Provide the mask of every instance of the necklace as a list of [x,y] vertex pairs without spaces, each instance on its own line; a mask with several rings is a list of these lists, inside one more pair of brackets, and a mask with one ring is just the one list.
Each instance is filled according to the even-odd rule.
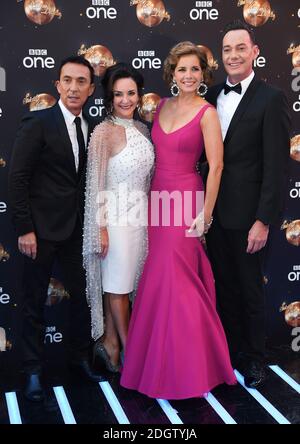
[[133,119],[129,119],[121,118],[117,116],[111,116],[111,119],[113,122],[114,123],[121,126],[125,128],[129,128],[134,126],[134,121]]

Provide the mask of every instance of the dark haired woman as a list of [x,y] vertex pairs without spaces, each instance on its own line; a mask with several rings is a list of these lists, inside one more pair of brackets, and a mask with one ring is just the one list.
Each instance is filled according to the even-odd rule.
[[[104,90],[107,118],[95,128],[89,145],[88,158],[83,257],[87,275],[87,296],[91,307],[92,323],[92,337],[97,340],[94,348],[95,356],[102,359],[109,371],[115,372],[119,371],[120,347],[125,351],[129,319],[129,296],[135,289],[146,252],[147,242],[147,198],[154,159],[154,154],[146,126],[140,122],[133,119],[134,113],[139,102],[143,86],[143,78],[140,73],[125,63],[118,63],[107,70],[102,82]],[[104,309],[105,329],[104,326],[102,308],[102,296],[104,292]]]
[[[190,42],[181,42],[172,49],[164,64],[164,75],[174,97],[162,100],[155,115],[152,136],[156,153],[155,172],[151,187],[151,198],[157,193],[169,194],[169,227],[165,223],[165,205],[156,206],[155,199],[151,200],[151,219],[160,222],[149,225],[149,252],[139,285],[130,324],[121,383],[125,387],[137,390],[153,398],[178,399],[204,396],[208,392],[221,383],[234,384],[236,380],[231,364],[225,334],[216,310],[214,280],[210,265],[202,244],[198,239],[209,229],[220,183],[223,164],[223,148],[220,124],[215,109],[202,98],[209,76],[207,62],[199,48]],[[209,169],[205,197],[202,202],[203,193],[203,182],[196,170],[196,164],[205,146]]]

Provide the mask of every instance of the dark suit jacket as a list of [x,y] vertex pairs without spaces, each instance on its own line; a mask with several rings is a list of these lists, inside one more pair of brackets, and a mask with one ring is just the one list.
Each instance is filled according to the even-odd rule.
[[[85,167],[81,174],[76,173],[73,151],[63,115],[58,104],[51,108],[26,114],[23,118],[16,137],[11,160],[9,176],[9,193],[13,222],[18,236],[34,231],[39,238],[52,241],[58,241],[65,240],[71,235],[78,217],[83,218],[85,183]],[[88,122],[90,134],[96,124],[84,116]]]
[[[221,224],[227,229],[249,229],[257,219],[266,224],[273,224],[277,222],[280,215],[283,198],[285,177],[290,145],[290,119],[286,97],[283,92],[254,77],[239,105],[233,117],[224,142],[224,168],[215,211]],[[211,87],[205,99],[216,106],[218,96],[225,85],[221,84]]]

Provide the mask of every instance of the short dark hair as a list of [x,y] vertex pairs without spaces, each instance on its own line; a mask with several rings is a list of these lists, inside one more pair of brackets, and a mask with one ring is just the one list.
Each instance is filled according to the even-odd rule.
[[223,32],[223,39],[227,33],[231,31],[238,30],[244,30],[247,32],[248,32],[251,42],[252,40],[253,45],[256,45],[256,39],[255,34],[252,28],[246,23],[239,19],[237,19],[227,24]]
[[95,83],[94,82],[94,72],[93,68],[87,59],[86,59],[82,56],[71,56],[62,60],[58,70],[58,79],[60,79],[61,73],[63,66],[69,63],[77,64],[82,65],[88,68],[90,72],[91,84]]
[[107,114],[111,114],[113,99],[114,98],[113,91],[113,86],[117,80],[126,78],[130,78],[136,83],[139,97],[141,97],[143,93],[144,81],[142,74],[130,65],[126,63],[120,62],[114,65],[113,65],[107,69],[104,76],[101,81],[104,91],[104,103],[106,110]]

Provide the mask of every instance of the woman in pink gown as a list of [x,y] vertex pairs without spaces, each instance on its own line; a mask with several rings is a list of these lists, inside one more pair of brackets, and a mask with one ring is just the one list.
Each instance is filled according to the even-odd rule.
[[[223,163],[223,148],[220,126],[215,109],[201,97],[209,74],[206,60],[198,47],[189,42],[182,42],[173,48],[165,62],[164,77],[172,86],[171,91],[175,97],[161,101],[156,113],[152,133],[156,154],[155,172],[152,183],[149,210],[149,251],[132,312],[121,380],[121,385],[127,388],[134,389],[153,398],[180,399],[203,396],[220,383],[234,384],[236,380],[230,361],[225,334],[216,310],[214,279],[209,261],[200,239],[212,224],[212,213],[219,187]],[[209,166],[206,195],[199,215],[199,204],[203,190],[203,182],[196,170],[196,164],[204,148],[204,143]],[[172,194],[168,204],[157,203],[158,192],[165,196]]]

